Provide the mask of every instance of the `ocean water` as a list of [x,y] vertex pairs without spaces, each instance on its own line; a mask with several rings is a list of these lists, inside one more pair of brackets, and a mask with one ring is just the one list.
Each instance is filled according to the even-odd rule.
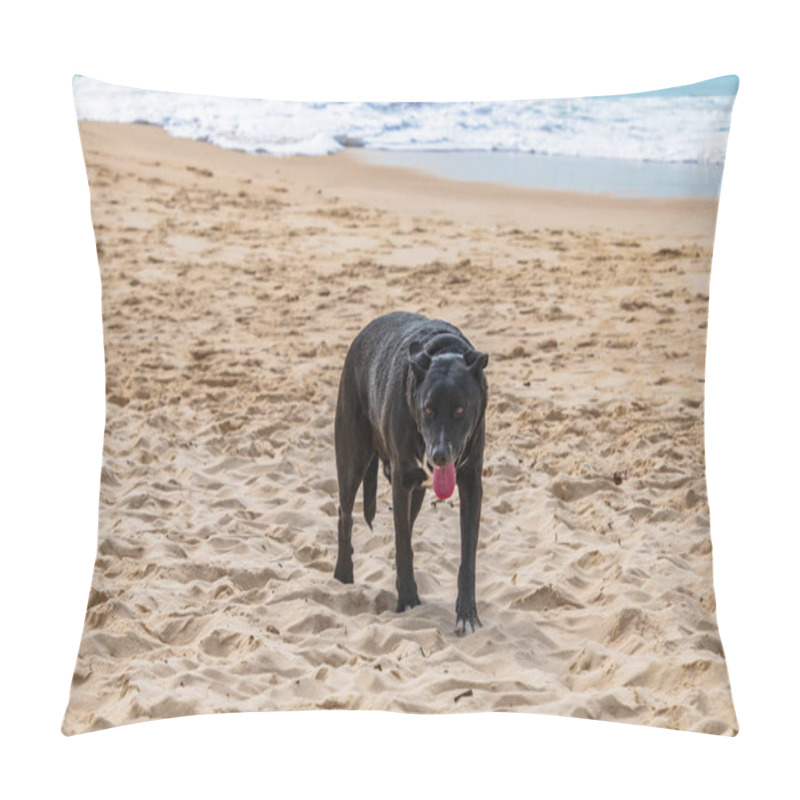
[[147,91],[111,85],[77,75],[73,84],[78,119],[159,125],[172,136],[204,141],[229,149],[273,155],[326,155],[350,147],[364,148],[368,159],[425,169],[452,179],[499,181],[535,187],[640,196],[718,196],[732,107],[738,85],[735,76],[649,93],[584,98],[482,102],[301,103],[214,97]]
[[703,162],[687,163],[630,160],[598,157],[550,156],[527,153],[471,151],[404,151],[362,150],[359,157],[370,163],[418,169],[447,179],[497,183],[532,188],[602,194],[625,198],[651,198],[655,197],[711,199],[719,197],[724,164]]

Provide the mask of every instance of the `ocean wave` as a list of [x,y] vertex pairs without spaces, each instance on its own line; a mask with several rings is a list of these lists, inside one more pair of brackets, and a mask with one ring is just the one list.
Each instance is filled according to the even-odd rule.
[[553,100],[437,103],[379,102],[291,102],[226,98],[148,91],[111,85],[77,75],[73,84],[78,119],[159,125],[172,136],[210,142],[223,148],[275,155],[325,155],[349,147],[391,150],[457,150],[527,152],[550,155],[611,158],[641,161],[723,164],[733,95],[647,94]]

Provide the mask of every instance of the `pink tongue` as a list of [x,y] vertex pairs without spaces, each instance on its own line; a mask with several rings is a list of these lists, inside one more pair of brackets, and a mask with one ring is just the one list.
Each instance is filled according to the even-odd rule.
[[442,500],[447,499],[453,494],[456,482],[456,474],[455,465],[452,464],[444,468],[434,467],[433,474],[433,489],[438,498]]

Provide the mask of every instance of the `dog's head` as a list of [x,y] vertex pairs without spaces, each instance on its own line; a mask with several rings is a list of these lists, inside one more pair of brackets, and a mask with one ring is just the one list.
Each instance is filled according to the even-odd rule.
[[483,371],[488,362],[488,355],[471,349],[464,353],[438,353],[432,356],[416,341],[409,346],[409,361],[416,383],[412,396],[420,432],[424,441],[427,460],[435,467],[442,468],[458,462],[470,437],[477,427],[485,412],[487,389]]

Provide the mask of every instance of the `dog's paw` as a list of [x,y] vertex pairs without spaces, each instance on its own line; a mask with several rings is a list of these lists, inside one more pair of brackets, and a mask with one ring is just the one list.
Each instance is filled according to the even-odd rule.
[[334,573],[334,578],[345,584],[350,584],[354,583],[353,566],[352,562],[348,565],[337,562]]
[[464,636],[475,632],[482,624],[478,617],[476,612],[467,617],[458,617],[454,633],[458,636]]
[[415,590],[415,592],[411,595],[405,596],[399,596],[396,611],[399,613],[409,610],[415,606],[422,604]]

